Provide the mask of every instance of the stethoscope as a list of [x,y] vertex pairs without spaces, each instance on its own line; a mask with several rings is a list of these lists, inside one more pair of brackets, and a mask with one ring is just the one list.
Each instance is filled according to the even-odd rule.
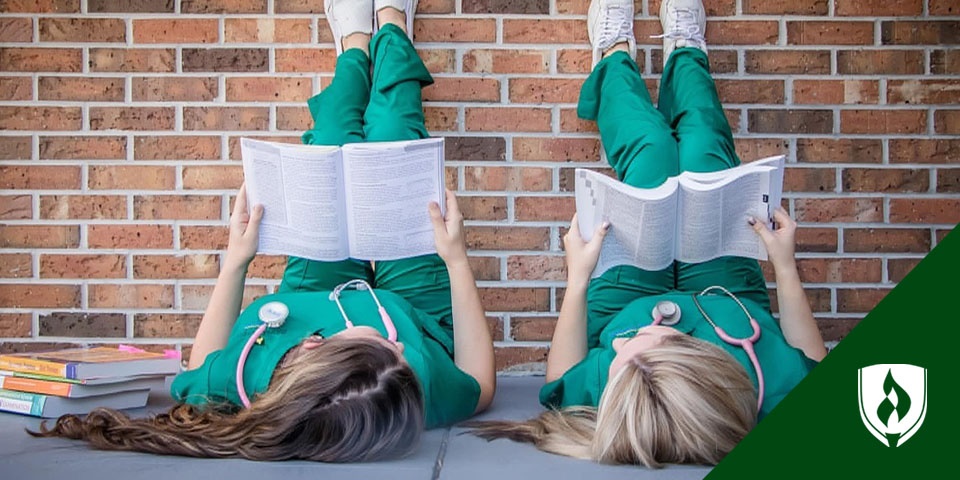
[[[239,358],[236,371],[236,384],[239,397],[245,408],[249,408],[251,404],[243,384],[243,373],[246,361],[251,349],[267,328],[277,328],[282,326],[289,314],[289,309],[284,303],[277,301],[265,303],[258,312],[258,316],[261,323],[246,342]],[[349,318],[340,301],[340,294],[346,289],[351,287],[360,290],[365,290],[369,292],[377,306],[380,317],[388,334],[387,338],[392,342],[397,343],[397,330],[392,320],[371,286],[366,281],[359,279],[354,279],[339,285],[331,291],[328,298],[335,302],[341,314],[348,329],[354,328],[354,324]]]
[[[761,332],[759,324],[737,297],[724,287],[720,286],[711,286],[696,294],[692,295],[694,303],[706,321],[713,327],[716,334],[725,342],[732,345],[741,347],[747,354],[756,372],[758,380],[758,412],[762,405],[765,389],[764,377],[759,360],[755,352],[755,343],[759,340]],[[719,290],[732,298],[740,307],[748,318],[753,331],[752,336],[741,338],[732,337],[712,320],[699,302],[698,297],[705,295],[713,290]],[[680,307],[672,301],[660,301],[654,308],[652,314],[653,320],[652,325],[672,326],[678,323],[680,318]]]

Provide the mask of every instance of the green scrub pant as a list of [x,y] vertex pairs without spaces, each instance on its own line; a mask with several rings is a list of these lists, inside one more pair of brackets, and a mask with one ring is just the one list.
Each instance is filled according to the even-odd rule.
[[[337,60],[334,78],[329,86],[307,102],[315,125],[301,137],[305,144],[342,146],[347,143],[412,140],[427,137],[422,106],[421,88],[434,82],[406,34],[396,26],[386,25],[371,39],[370,58],[359,49],[345,50]],[[452,329],[452,313],[449,276],[442,258],[434,254],[392,261],[377,261],[374,269],[369,262],[352,259],[336,262],[324,262],[295,257],[289,257],[279,292],[314,291],[331,290],[340,284],[353,279],[365,279],[375,288],[389,290],[403,297],[416,308],[440,320],[443,326]]]
[[[679,48],[671,54],[662,77],[658,108],[654,107],[635,61],[625,52],[617,52],[600,61],[582,87],[577,112],[581,118],[597,121],[603,145],[612,167],[623,183],[642,188],[658,187],[668,178],[684,171],[705,172],[722,170],[739,165],[730,128],[710,74],[706,53],[694,48]],[[677,262],[661,271],[645,271],[632,266],[617,266],[592,281],[588,293],[589,318],[605,324],[631,302],[640,297],[677,291],[696,292],[713,285],[722,285],[738,296],[749,298],[769,308],[769,299],[763,275],[757,261],[741,257],[723,257],[696,264]]]

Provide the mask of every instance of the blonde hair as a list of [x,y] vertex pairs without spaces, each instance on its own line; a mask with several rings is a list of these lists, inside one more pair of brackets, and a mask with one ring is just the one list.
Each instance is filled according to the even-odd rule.
[[466,425],[472,433],[486,439],[505,438],[533,444],[539,449],[547,452],[605,463],[642,465],[657,468],[666,463],[717,464],[752,428],[756,423],[757,407],[756,393],[744,367],[728,353],[713,344],[684,335],[669,335],[655,346],[638,354],[608,381],[597,408],[582,406],[547,411],[536,418],[523,422],[470,422]]
[[371,339],[332,337],[313,349],[304,351],[287,365],[278,366],[268,390],[254,398],[249,409],[239,409],[234,405],[218,404],[199,408],[192,405],[178,404],[165,413],[150,418],[132,419],[122,412],[104,408],[96,409],[84,418],[73,415],[61,416],[51,429],[41,423],[40,432],[27,432],[35,436],[81,439],[100,449],[136,451],[197,457],[241,457],[253,460],[277,460],[302,459],[329,462],[367,461],[406,455],[416,449],[424,426],[424,410],[420,387],[413,371],[393,350]]

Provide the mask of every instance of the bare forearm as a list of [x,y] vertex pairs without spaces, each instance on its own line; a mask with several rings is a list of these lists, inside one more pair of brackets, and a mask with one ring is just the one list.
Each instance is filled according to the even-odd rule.
[[477,407],[478,412],[488,407],[492,400],[496,386],[496,377],[493,344],[485,314],[470,266],[465,258],[461,261],[448,263],[447,267],[450,278],[454,329],[455,363],[462,370],[476,379],[481,386],[481,394]]
[[547,361],[546,374],[546,381],[551,382],[561,377],[564,373],[583,359],[587,352],[587,341],[586,337],[587,323],[586,294],[589,280],[568,280],[560,313],[553,337]]
[[246,265],[225,265],[221,271],[202,319],[192,346],[188,369],[193,369],[201,366],[209,353],[222,348],[226,345],[231,331],[241,310],[246,270]]
[[809,304],[808,298],[802,286],[795,263],[775,266],[775,270],[780,317],[780,325],[787,343],[794,347],[802,350],[809,358],[819,361],[827,354],[826,349]]

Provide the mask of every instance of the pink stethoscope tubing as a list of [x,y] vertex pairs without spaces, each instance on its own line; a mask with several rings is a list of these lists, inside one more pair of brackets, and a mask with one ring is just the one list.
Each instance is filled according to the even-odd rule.
[[[372,287],[364,280],[356,279],[338,285],[329,295],[330,300],[335,302],[342,315],[347,328],[354,328],[354,325],[347,315],[339,299],[340,294],[345,288],[353,287],[359,290],[368,290],[377,306],[379,315],[388,334],[387,338],[392,342],[397,343],[397,331],[394,323],[379,300]],[[250,351],[257,340],[264,333],[268,327],[279,327],[285,318],[278,319],[266,319],[263,315],[263,309],[261,309],[261,323],[245,344],[239,359],[236,371],[236,384],[239,397],[245,408],[249,408],[251,404],[243,384],[243,373],[246,361]]]
[[[759,324],[752,316],[739,299],[725,288],[721,286],[712,286],[705,289],[698,294],[693,295],[694,302],[706,321],[713,327],[716,334],[725,342],[732,345],[741,347],[747,354],[756,372],[758,381],[758,411],[760,410],[764,396],[765,390],[765,381],[762,369],[754,348],[761,335],[761,330]],[[751,336],[742,338],[733,337],[711,320],[704,310],[697,299],[697,296],[702,296],[714,289],[719,289],[735,300],[747,316],[753,332]],[[663,319],[661,315],[656,315],[651,325],[660,325]]]

